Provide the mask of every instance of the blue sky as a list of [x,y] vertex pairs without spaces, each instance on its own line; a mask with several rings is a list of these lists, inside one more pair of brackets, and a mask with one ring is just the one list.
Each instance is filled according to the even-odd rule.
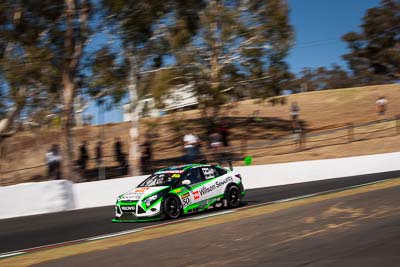
[[380,0],[288,0],[291,8],[290,20],[295,29],[296,39],[296,43],[287,60],[290,65],[293,72],[298,72],[305,67],[311,67],[330,66],[333,62],[345,66],[347,65],[342,61],[341,56],[346,53],[346,44],[341,41],[341,36],[350,31],[358,31],[366,10],[372,7],[378,6]]
[[[309,67],[314,68],[322,66],[329,67],[331,64],[336,63],[346,68],[346,64],[340,57],[347,52],[345,43],[341,41],[341,37],[348,32],[353,31],[359,31],[359,27],[366,10],[372,7],[378,6],[380,0],[289,0],[291,10],[290,17],[290,21],[295,30],[295,44],[291,51],[287,61],[289,63],[291,71],[298,73],[302,68]],[[118,122],[122,120],[121,107],[105,113],[105,122]],[[93,103],[85,113],[90,113],[94,115],[93,123],[98,125],[97,113],[97,109]]]

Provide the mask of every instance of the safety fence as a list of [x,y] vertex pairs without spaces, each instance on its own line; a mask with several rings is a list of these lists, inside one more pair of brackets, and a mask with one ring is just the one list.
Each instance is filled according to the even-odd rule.
[[[256,158],[259,157],[290,154],[312,149],[350,143],[360,141],[376,139],[393,136],[400,134],[400,116],[396,116],[388,118],[356,124],[350,123],[337,128],[315,131],[307,129],[300,134],[289,134],[273,140],[250,141],[243,137],[242,139],[231,141],[232,145],[227,149],[222,149],[218,151],[203,148],[203,156],[210,161],[216,161],[226,157],[237,161],[242,160],[244,156],[250,155]],[[129,165],[121,166],[114,155],[108,155],[103,157],[103,161],[100,165],[92,157],[88,162],[87,170],[82,173],[82,181],[88,181],[101,180],[125,176],[128,174]],[[0,170],[0,186],[13,184],[15,180],[44,181],[51,178],[47,175],[48,168],[46,164],[10,170]],[[150,172],[162,166],[182,163],[182,157],[179,156],[175,158],[158,158],[149,163],[153,169],[146,170]],[[79,172],[78,163],[76,167]]]
[[[120,164],[117,159],[117,155],[108,155],[103,157],[100,163],[94,158],[88,159],[87,165],[85,170],[80,170],[78,160],[74,166],[76,172],[80,173],[81,177],[81,181],[86,181],[101,180],[113,178],[120,177],[127,175],[129,166],[126,164]],[[55,177],[50,177],[49,172],[49,166],[46,164],[43,164],[34,166],[16,169],[1,171],[0,174],[0,185],[2,186],[6,185],[13,184],[15,180],[28,180],[33,182],[44,181],[55,179]]]
[[244,137],[233,146],[233,149],[227,149],[217,153],[210,151],[205,152],[206,157],[217,160],[228,155],[238,160],[243,158],[244,156],[249,155],[256,157],[290,154],[317,148],[344,144],[361,141],[376,139],[393,136],[400,134],[400,115],[394,117],[361,123],[360,124],[348,123],[340,127],[330,129],[315,131],[307,129],[300,133],[289,134],[274,140],[251,142]]

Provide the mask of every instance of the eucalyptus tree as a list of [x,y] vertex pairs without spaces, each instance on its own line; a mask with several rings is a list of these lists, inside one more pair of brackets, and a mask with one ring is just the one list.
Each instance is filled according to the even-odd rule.
[[217,117],[220,105],[225,101],[223,93],[237,87],[256,87],[258,97],[262,97],[279,94],[285,80],[289,79],[288,67],[284,60],[292,44],[293,36],[293,30],[288,20],[289,8],[285,0],[253,1],[238,1],[209,0],[205,2],[204,8],[199,10],[199,26],[196,33],[180,52],[181,56],[177,58],[179,64],[186,67],[182,69],[188,79],[194,81],[198,97],[203,107],[204,115],[208,117],[207,110],[209,106],[212,110],[213,118]]
[[133,174],[137,174],[140,168],[138,142],[139,122],[137,106],[138,102],[138,94],[144,75],[154,77],[152,83],[157,99],[169,88],[179,83],[191,83],[195,85],[195,91],[207,114],[207,108],[211,107],[215,115],[218,114],[219,105],[224,103],[224,91],[234,86],[250,83],[249,80],[260,81],[268,80],[269,84],[273,84],[270,89],[260,90],[260,97],[273,90],[277,94],[280,80],[285,78],[287,67],[284,60],[291,45],[293,31],[288,21],[288,6],[285,0],[254,1],[190,0],[161,1],[153,0],[124,1],[102,0],[101,4],[104,12],[104,21],[109,35],[115,42],[105,49],[100,49],[94,58],[97,63],[93,65],[93,74],[90,84],[95,96],[116,95],[120,98],[125,86],[128,92],[132,116],[131,129],[130,162],[134,165]]
[[0,93],[1,97],[0,104],[0,136],[5,133],[13,132],[13,127],[15,120],[19,118],[22,114],[27,115],[36,113],[39,111],[50,113],[59,102],[57,86],[60,79],[60,72],[52,66],[53,55],[48,51],[43,43],[44,37],[49,30],[49,25],[56,23],[57,19],[61,13],[56,9],[51,8],[58,3],[55,1],[24,1],[3,1],[0,4],[0,59]]
[[103,18],[106,31],[110,39],[115,42],[99,50],[96,54],[94,59],[95,63],[92,68],[93,76],[89,84],[91,88],[92,95],[101,96],[111,96],[115,101],[119,101],[123,97],[125,89],[129,97],[131,117],[129,160],[132,166],[131,172],[134,176],[140,173],[139,128],[139,119],[137,106],[139,98],[138,91],[140,85],[141,71],[146,68],[154,66],[158,67],[162,65],[163,36],[165,32],[162,28],[166,26],[162,20],[163,16],[167,13],[170,1],[146,0],[129,1],[117,0],[104,0],[100,2],[103,9]]
[[343,40],[347,42],[350,52],[342,56],[346,60],[356,79],[358,79],[360,84],[364,84],[392,82],[398,82],[400,78],[400,2],[397,0],[381,0],[379,6],[368,9],[363,19],[360,32],[350,32],[342,36]]
[[89,26],[91,4],[89,0],[44,0],[38,1],[18,0],[16,1],[3,1],[0,5],[0,49],[2,58],[1,71],[1,78],[4,82],[2,89],[8,97],[6,104],[10,106],[8,113],[1,123],[3,129],[9,128],[12,122],[24,108],[42,110],[47,109],[52,110],[56,106],[61,107],[62,126],[63,161],[62,168],[64,177],[76,181],[79,177],[74,172],[73,138],[72,131],[74,117],[73,110],[74,99],[76,95],[78,79],[82,70],[81,61],[84,50],[91,32]]

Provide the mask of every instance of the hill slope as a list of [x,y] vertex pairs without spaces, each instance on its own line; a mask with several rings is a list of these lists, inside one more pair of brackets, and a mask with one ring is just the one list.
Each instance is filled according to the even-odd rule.
[[[318,130],[338,127],[350,122],[358,124],[363,122],[392,117],[400,113],[400,85],[381,85],[354,88],[330,90],[303,93],[287,96],[285,105],[272,105],[268,99],[264,101],[256,100],[247,100],[224,106],[221,111],[221,115],[231,124],[231,143],[233,148],[239,148],[244,137],[248,144],[277,140],[283,136],[290,134],[290,103],[297,102],[300,107],[300,118],[309,130]],[[59,129],[38,129],[31,132],[21,132],[8,139],[2,144],[0,166],[0,181],[2,185],[27,181],[46,179],[46,166],[15,172],[3,173],[7,171],[45,164],[45,154],[52,143],[59,143],[60,137]],[[196,133],[204,139],[207,137],[207,129],[201,125],[199,110],[191,110],[156,118],[146,118],[141,120],[141,143],[145,133],[153,133],[154,160],[159,160],[178,157],[182,155],[182,137],[187,131],[185,126],[194,125]],[[279,162],[360,155],[396,151],[400,149],[400,144],[395,137],[386,137],[390,139],[371,140],[325,147],[320,147],[300,152],[291,151],[282,153],[267,152],[265,156],[257,150],[248,150],[248,154],[261,154],[255,158],[254,164],[263,164]],[[75,142],[77,148],[81,140],[89,140],[89,154],[94,158],[94,148],[103,128],[104,131],[104,154],[110,156],[106,158],[107,166],[115,165],[113,154],[113,142],[115,137],[120,137],[124,144],[124,151],[128,153],[129,123],[119,123],[102,126],[89,126],[76,128],[74,132],[76,137]],[[375,102],[382,95],[388,99],[388,112],[383,116],[377,116]],[[261,119],[258,123],[251,122],[250,118],[255,111]],[[93,161],[89,167],[94,167]],[[391,145],[386,146],[387,140]]]

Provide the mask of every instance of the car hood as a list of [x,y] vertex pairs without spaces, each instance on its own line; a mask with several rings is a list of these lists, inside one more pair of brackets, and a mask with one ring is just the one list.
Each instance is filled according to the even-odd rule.
[[137,201],[142,199],[153,194],[164,190],[171,187],[167,186],[157,186],[155,187],[139,187],[129,191],[120,196],[119,199],[121,201]]

